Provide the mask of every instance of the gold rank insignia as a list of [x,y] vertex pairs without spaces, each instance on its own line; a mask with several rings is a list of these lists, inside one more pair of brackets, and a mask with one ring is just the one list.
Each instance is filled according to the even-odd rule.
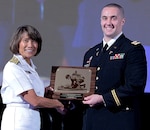
[[13,56],[10,60],[10,62],[12,62],[16,64],[20,63],[19,62],[19,60],[15,57]]
[[135,45],[142,44],[138,41],[135,41],[131,42],[131,44]]

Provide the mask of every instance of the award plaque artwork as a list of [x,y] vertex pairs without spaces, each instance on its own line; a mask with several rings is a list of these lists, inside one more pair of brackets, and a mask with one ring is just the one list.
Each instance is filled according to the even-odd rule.
[[90,94],[94,93],[95,89],[95,84],[96,68],[94,67],[77,67],[59,66],[52,66],[50,81],[51,79],[51,85],[49,86],[53,87],[54,91],[54,93],[52,97],[58,99],[62,99],[69,100],[73,99],[82,100],[84,96],[90,95]]

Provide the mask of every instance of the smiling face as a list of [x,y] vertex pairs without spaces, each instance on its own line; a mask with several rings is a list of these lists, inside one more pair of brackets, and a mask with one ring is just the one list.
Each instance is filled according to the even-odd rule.
[[106,42],[118,35],[118,34],[122,32],[122,29],[125,22],[125,18],[124,18],[123,14],[119,8],[115,7],[104,7],[101,13],[101,26],[104,36],[104,38]]
[[30,58],[34,56],[37,52],[38,47],[38,43],[30,38],[29,37],[27,33],[26,32],[22,34],[22,36],[21,40],[19,44],[19,54],[22,55],[25,60],[29,63],[30,62]]

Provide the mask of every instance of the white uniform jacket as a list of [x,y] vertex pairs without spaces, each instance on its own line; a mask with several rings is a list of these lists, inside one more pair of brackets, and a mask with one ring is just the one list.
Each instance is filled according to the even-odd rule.
[[3,78],[1,92],[2,100],[5,105],[6,103],[6,107],[4,111],[2,119],[1,130],[40,130],[40,115],[38,110],[33,108],[33,106],[32,106],[25,101],[23,99],[20,95],[22,93],[28,90],[33,89],[35,89],[34,90],[38,96],[44,96],[44,83],[43,83],[35,69],[36,69],[35,65],[33,63],[31,59],[31,66],[29,65],[21,55],[14,55],[12,59],[5,65],[3,72]]

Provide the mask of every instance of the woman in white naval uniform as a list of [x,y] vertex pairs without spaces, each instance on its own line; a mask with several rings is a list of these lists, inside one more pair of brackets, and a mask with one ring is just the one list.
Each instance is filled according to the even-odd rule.
[[41,121],[40,116],[40,114],[38,108],[55,108],[61,113],[63,113],[64,109],[64,105],[59,101],[55,99],[45,98],[44,96],[45,90],[44,85],[36,71],[36,68],[31,58],[34,56],[36,56],[40,53],[42,44],[42,39],[40,33],[32,26],[29,25],[19,26],[18,28],[14,34],[11,41],[10,46],[10,50],[13,54],[13,55],[12,59],[8,61],[8,62],[5,66],[3,72],[3,76],[1,92],[2,98],[3,103],[6,104],[6,107],[3,114],[2,119],[1,126],[1,130],[40,130]]

